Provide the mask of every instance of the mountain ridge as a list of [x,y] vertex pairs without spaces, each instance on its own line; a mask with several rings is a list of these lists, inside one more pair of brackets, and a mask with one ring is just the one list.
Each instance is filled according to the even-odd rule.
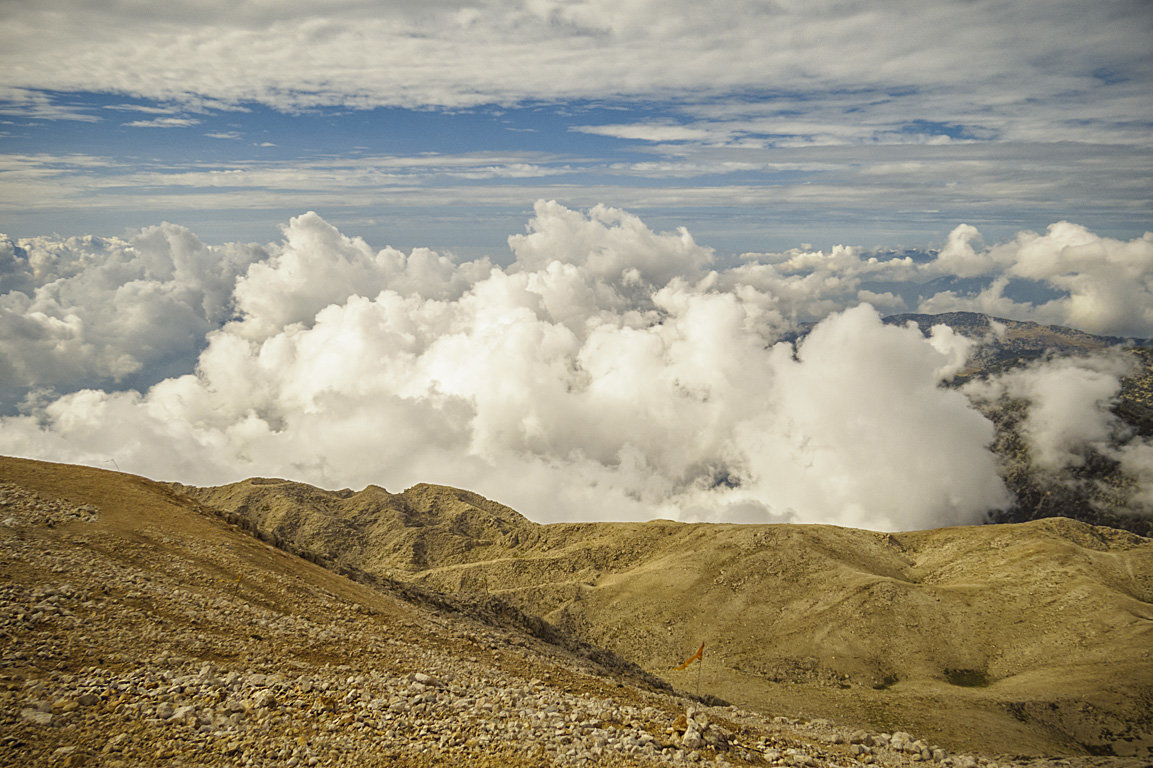
[[[706,637],[715,659],[704,675],[709,692],[761,711],[784,705],[878,729],[896,720],[916,723],[951,748],[967,748],[978,738],[1026,751],[1122,750],[1152,733],[1153,667],[1153,542],[1129,532],[1056,517],[1015,525],[963,527],[890,534],[827,526],[691,524],[670,522],[537,524],[517,516],[515,529],[487,529],[479,517],[465,534],[452,523],[481,509],[461,500],[461,506],[398,530],[377,520],[357,543],[322,542],[323,550],[364,554],[356,567],[446,591],[495,595],[594,644],[602,644],[653,672],[668,668]],[[408,505],[406,494],[448,505],[461,492],[424,485],[388,497]],[[236,485],[213,489],[180,489],[210,508],[235,495]],[[984,723],[979,733],[951,726],[958,710]],[[281,527],[275,533],[306,547],[311,533]],[[265,524],[277,518],[275,504],[290,504],[284,497],[264,501]],[[1101,714],[1086,718],[1076,714],[1086,704]]]

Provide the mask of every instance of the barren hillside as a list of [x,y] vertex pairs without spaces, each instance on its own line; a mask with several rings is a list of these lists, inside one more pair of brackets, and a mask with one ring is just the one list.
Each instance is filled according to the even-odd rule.
[[453,591],[494,593],[594,643],[602,644],[685,687],[696,686],[695,677],[667,671],[704,641],[707,651],[700,689],[762,712],[830,718],[870,728],[916,727],[950,748],[1029,754],[1153,754],[1153,541],[1130,533],[1058,518],[1022,524],[888,534],[823,526],[642,524],[534,524],[506,508],[463,491],[421,484],[399,495],[371,487],[359,493],[322,491],[286,481],[257,480],[211,489],[181,489],[206,505],[230,511],[287,546],[322,554],[322,559]]
[[[0,766],[420,766],[661,765],[708,759],[732,765],[764,764],[788,753],[817,765],[846,765],[851,733],[821,724],[779,723],[731,708],[703,707],[617,659],[493,603],[464,603],[400,584],[356,582],[272,546],[153,482],[101,470],[0,457]],[[893,767],[907,764],[906,753],[859,733],[854,747]]]

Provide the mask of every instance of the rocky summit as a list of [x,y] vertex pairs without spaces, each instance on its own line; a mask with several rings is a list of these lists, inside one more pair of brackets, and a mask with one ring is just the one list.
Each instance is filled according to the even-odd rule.
[[[0,764],[16,766],[650,766],[663,765],[948,767],[1146,765],[1147,759],[1066,754],[1026,757],[1002,750],[951,748],[927,731],[908,726],[874,729],[790,710],[787,699],[764,707],[734,706],[707,685],[695,691],[694,669],[658,676],[572,629],[543,620],[502,597],[476,589],[453,594],[348,563],[328,563],[332,550],[304,551],[248,518],[154,482],[110,471],[0,458]],[[467,495],[478,511],[458,522],[464,533],[532,546],[542,535],[492,503]],[[435,525],[444,518],[431,504],[411,503],[389,525]],[[443,551],[427,545],[408,561],[413,569],[431,568]],[[1123,570],[1134,562],[1097,549]],[[1147,543],[1136,536],[1125,545],[1142,552]],[[430,487],[420,493],[432,496],[459,493]]]

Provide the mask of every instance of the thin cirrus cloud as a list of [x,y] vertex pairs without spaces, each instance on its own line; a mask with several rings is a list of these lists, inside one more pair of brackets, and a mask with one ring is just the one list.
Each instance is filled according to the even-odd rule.
[[148,120],[139,120],[129,122],[122,124],[127,127],[144,128],[181,128],[193,126],[200,124],[200,120],[194,118],[178,117],[159,117]]
[[[78,8],[62,0],[9,2],[0,36],[0,112],[11,119],[0,154],[106,156],[155,176],[187,174],[192,157],[206,177],[255,163],[282,176],[331,156],[459,156],[487,150],[552,156],[511,173],[408,174],[411,195],[356,189],[347,201],[303,200],[308,189],[246,188],[247,196],[216,185],[148,197],[115,172],[58,174],[64,192],[33,185],[0,206],[0,228],[27,234],[53,230],[77,235],[95,231],[85,206],[98,210],[114,231],[154,224],[157,216],[209,228],[218,242],[236,237],[225,224],[270,238],[279,222],[306,209],[336,206],[335,219],[348,222],[432,212],[451,202],[456,212],[433,222],[449,246],[473,253],[503,245],[499,240],[473,243],[467,222],[496,222],[493,231],[510,229],[541,194],[583,206],[611,202],[672,223],[690,209],[711,214],[696,227],[729,253],[815,241],[926,245],[964,220],[1002,236],[1069,218],[1125,238],[1144,232],[1152,195],[1150,15],[1142,2],[1086,3],[1068,0],[1047,3],[1044,14],[1015,0],[952,2],[655,3],[648,0],[561,2],[455,2],[369,4],[352,0],[315,3],[211,2],[156,8],[125,0]],[[140,119],[115,120],[134,108]],[[84,120],[81,131],[59,124]]]
[[[0,422],[0,452],[96,464],[112,461],[128,471],[198,483],[224,482],[251,475],[285,475],[331,487],[437,481],[478,490],[541,520],[642,519],[827,522],[892,530],[967,523],[1010,501],[989,449],[994,429],[973,404],[1005,392],[1035,403],[1025,429],[1045,470],[1066,465],[1084,448],[1112,439],[1107,404],[1127,366],[1123,359],[1049,364],[964,392],[939,385],[962,367],[974,343],[940,327],[927,338],[914,328],[884,325],[880,312],[923,309],[946,300],[955,308],[984,309],[1014,279],[1046,288],[1047,298],[999,306],[1014,318],[1077,323],[1097,332],[1153,334],[1153,235],[1120,242],[1067,222],[987,246],[973,227],[959,227],[933,258],[880,254],[853,247],[754,254],[727,268],[685,228],[659,233],[628,212],[601,206],[582,212],[542,200],[522,233],[508,237],[512,262],[460,261],[428,249],[374,248],[311,213],[291,219],[278,243],[208,246],[187,229],[163,224],[124,238],[37,238],[5,243],[0,301],[7,415]],[[1132,477],[1136,502],[1150,494],[1150,444],[1128,435],[1107,445]],[[986,289],[965,293],[947,288],[947,280],[980,280]],[[780,341],[804,321],[817,324],[801,342]]]
[[[712,4],[631,2],[527,3],[456,2],[393,4],[386,11],[356,1],[315,4],[200,3],[193,7],[142,12],[138,3],[118,2],[81,10],[59,0],[10,3],[6,49],[9,77],[27,89],[104,90],[161,98],[200,93],[224,99],[306,106],[324,103],[463,106],[488,101],[513,102],[528,98],[594,98],[610,93],[638,95],[673,89],[739,90],[792,82],[804,83],[804,90],[886,85],[943,87],[959,96],[1001,87],[1003,103],[1020,98],[1025,80],[1033,97],[1082,92],[1095,85],[1121,93],[1137,62],[1146,76],[1148,18],[1142,3],[1051,3],[1043,15],[1017,2],[949,3],[716,3]],[[54,54],[79,39],[86,41],[65,58]],[[89,31],[95,23],[110,33],[93,41]],[[1053,40],[1062,40],[1061,57],[1053,58]],[[124,66],[124,51],[133,51],[133,66]],[[840,56],[812,55],[815,50],[840,51]]]
[[710,128],[679,125],[666,122],[654,122],[622,125],[574,126],[572,130],[579,132],[628,139],[634,139],[649,142],[704,140],[718,140],[723,138]]

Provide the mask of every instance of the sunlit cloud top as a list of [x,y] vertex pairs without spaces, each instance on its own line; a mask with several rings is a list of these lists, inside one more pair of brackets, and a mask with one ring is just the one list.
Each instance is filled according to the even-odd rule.
[[[880,253],[853,247],[748,254],[728,268],[686,228],[660,232],[626,211],[601,205],[582,212],[543,199],[509,242],[505,267],[487,258],[462,261],[423,247],[407,252],[348,236],[313,212],[290,219],[276,243],[207,245],[187,228],[160,224],[122,238],[44,237],[0,241],[0,453],[110,466],[161,478],[216,484],[255,475],[285,476],[331,487],[439,482],[476,490],[542,520],[645,519],[824,522],[879,528],[910,528],[978,522],[987,511],[1011,503],[990,445],[994,428],[963,391],[944,386],[982,342],[938,325],[927,338],[914,326],[881,323],[887,312],[969,310],[1114,334],[1153,336],[1153,234],[1122,242],[1067,222],[990,244],[974,226],[958,226],[937,255]],[[1025,431],[1042,466],[1054,470],[1074,461],[1085,446],[1120,435],[1128,442],[1113,449],[1140,497],[1153,499],[1153,442],[1120,429],[1108,407],[1131,363],[1122,352],[1105,360],[1059,361],[983,383],[976,400],[1009,395],[1033,401]],[[802,341],[791,342],[803,324],[815,324]]]

